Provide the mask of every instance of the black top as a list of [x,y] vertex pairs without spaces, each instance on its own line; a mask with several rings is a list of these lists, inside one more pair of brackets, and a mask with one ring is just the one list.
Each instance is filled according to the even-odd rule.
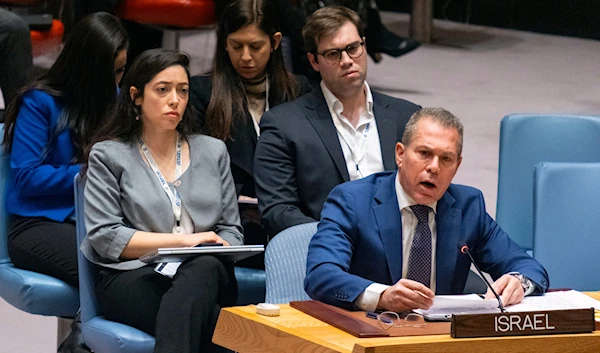
[[[253,167],[254,154],[257,142],[257,136],[250,112],[245,108],[245,118],[234,120],[230,138],[225,142],[231,158],[231,170],[234,180],[237,194],[252,197],[256,197]],[[192,76],[190,82],[190,102],[198,112],[199,128],[206,134],[205,127],[206,111],[210,101],[212,90],[212,76]],[[299,86],[299,93],[298,97],[311,91],[312,88],[305,76],[295,76]],[[285,102],[277,101],[270,97],[269,103],[270,108]]]

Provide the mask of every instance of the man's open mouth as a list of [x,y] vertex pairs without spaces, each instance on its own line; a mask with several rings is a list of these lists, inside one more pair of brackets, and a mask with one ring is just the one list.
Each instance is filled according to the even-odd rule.
[[428,188],[434,188],[436,187],[435,184],[434,184],[430,182],[424,181],[420,183],[422,185]]

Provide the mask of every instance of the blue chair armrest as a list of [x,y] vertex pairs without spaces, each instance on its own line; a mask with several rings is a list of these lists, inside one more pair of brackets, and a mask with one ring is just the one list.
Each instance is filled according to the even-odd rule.
[[85,343],[91,349],[96,352],[125,353],[150,353],[154,350],[155,338],[144,332],[133,327],[107,320],[101,316],[97,316],[82,324],[82,331]]
[[11,264],[1,264],[0,269],[0,296],[10,304],[15,307],[28,313],[49,316],[74,317],[79,307],[79,293],[77,289],[54,277],[16,268]]

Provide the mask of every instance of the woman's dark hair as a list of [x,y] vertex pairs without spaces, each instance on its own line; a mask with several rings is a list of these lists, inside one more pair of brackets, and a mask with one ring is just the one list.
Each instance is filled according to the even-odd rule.
[[[244,87],[241,79],[235,70],[226,51],[226,42],[228,35],[246,26],[253,24],[271,38],[271,46],[273,46],[272,36],[279,31],[277,16],[273,10],[274,6],[267,0],[233,0],[225,9],[217,33],[217,44],[212,75],[212,94],[206,113],[206,127],[207,133],[214,137],[224,140],[230,138],[233,121],[238,119],[245,121],[245,108],[247,101]],[[285,102],[295,99],[299,90],[295,77],[286,71],[282,54],[281,45],[271,53],[266,69],[269,81],[269,98],[274,102]]]
[[98,12],[85,17],[76,24],[68,34],[63,50],[48,72],[20,91],[8,106],[5,115],[5,132],[3,145],[9,153],[12,147],[15,123],[25,94],[31,90],[41,90],[65,103],[46,149],[43,154],[47,154],[52,143],[58,135],[69,129],[76,153],[74,163],[83,161],[85,147],[89,144],[92,135],[100,125],[107,108],[115,102],[117,94],[117,86],[115,80],[114,62],[119,52],[128,48],[128,37],[118,18],[104,12]]
[[[86,150],[86,156],[88,155],[93,143],[105,140],[114,139],[126,142],[136,141],[141,136],[142,128],[142,121],[135,119],[141,115],[140,107],[135,104],[135,99],[143,97],[145,86],[160,72],[172,66],[180,66],[184,68],[189,82],[189,57],[182,53],[164,49],[151,49],[143,52],[136,58],[123,79],[122,89],[113,110],[108,112],[106,120],[95,135],[92,142]],[[189,103],[176,130],[185,135],[192,131],[192,126],[195,119],[195,111]],[[130,95],[130,87],[137,87],[137,92],[133,100]]]

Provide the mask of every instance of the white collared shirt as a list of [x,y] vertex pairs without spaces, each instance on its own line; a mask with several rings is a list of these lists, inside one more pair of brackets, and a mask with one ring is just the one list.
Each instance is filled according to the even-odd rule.
[[332,118],[345,159],[350,179],[351,180],[359,179],[384,170],[380,142],[376,122],[373,111],[373,99],[371,91],[365,80],[364,87],[366,98],[365,105],[365,109],[362,111],[356,128],[341,114],[344,110],[343,105],[339,99],[321,82],[321,88]]
[[[406,194],[399,181],[400,175],[397,174],[395,184],[397,200],[402,221],[402,255],[403,259],[402,268],[402,278],[406,278],[408,270],[408,262],[418,219],[410,207],[417,204],[410,196]],[[373,283],[367,287],[363,293],[357,298],[356,303],[357,307],[366,311],[372,311],[376,310],[382,292],[390,286],[377,283]],[[435,269],[436,261],[437,226],[435,221],[435,217],[437,206],[437,201],[428,206],[433,209],[429,213],[428,222],[432,235],[432,256],[430,289],[435,293],[436,283]]]

